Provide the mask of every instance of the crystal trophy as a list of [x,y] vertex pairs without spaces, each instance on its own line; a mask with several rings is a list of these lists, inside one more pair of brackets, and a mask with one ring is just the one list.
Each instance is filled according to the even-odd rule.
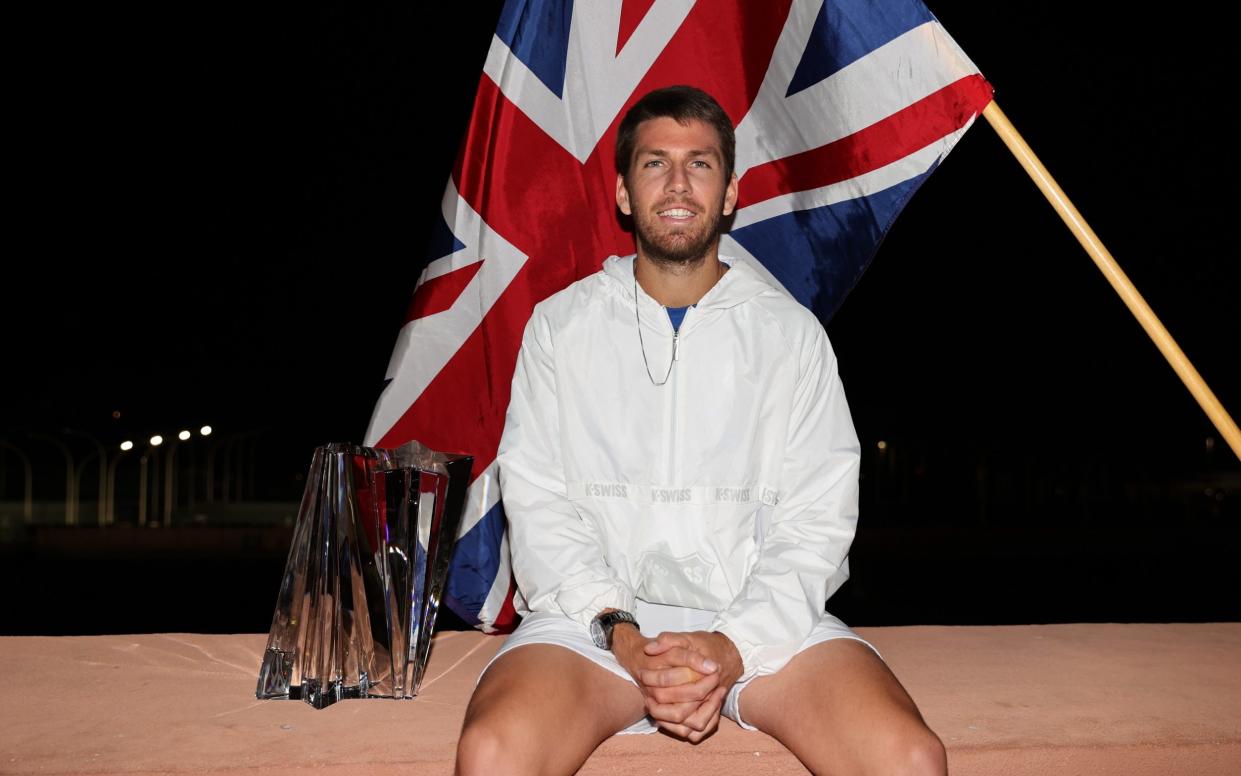
[[420,687],[430,650],[432,632],[458,531],[473,460],[471,456],[437,453],[414,441],[395,450],[346,444],[330,444],[315,450],[299,512],[256,689],[258,699],[300,699],[319,709],[345,698],[412,698]]

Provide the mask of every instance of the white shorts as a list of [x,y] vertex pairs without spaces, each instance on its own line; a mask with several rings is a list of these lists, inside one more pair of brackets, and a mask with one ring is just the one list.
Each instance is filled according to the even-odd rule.
[[[480,678],[495,660],[513,649],[532,644],[549,644],[564,647],[588,659],[631,683],[637,684],[610,651],[600,649],[593,644],[588,629],[567,617],[553,613],[534,613],[527,615],[480,674]],[[651,639],[665,631],[687,632],[706,629],[715,618],[716,612],[649,603],[639,600],[634,613],[644,635]],[[856,640],[871,648],[878,655],[878,651],[837,618],[825,612],[819,623],[798,649],[799,653],[817,644],[840,638]],[[724,701],[722,713],[747,730],[757,729],[744,721],[740,712],[739,697],[751,680],[736,683]],[[654,720],[647,716],[617,734],[643,734],[655,732],[658,728]]]

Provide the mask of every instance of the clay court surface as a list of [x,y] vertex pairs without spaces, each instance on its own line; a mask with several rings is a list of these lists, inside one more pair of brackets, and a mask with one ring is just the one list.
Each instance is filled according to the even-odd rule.
[[[255,701],[253,690],[266,635],[159,634],[114,636],[0,638],[0,662],[7,670],[0,694],[0,774],[330,774],[334,776],[450,773],[457,732],[472,685],[501,640],[471,632],[439,633],[421,695],[414,701],[349,700],[320,711],[292,701]],[[948,747],[952,774],[1197,774],[1241,775],[1241,623],[1215,624],[1093,624],[984,627],[890,627],[857,629],[880,649]],[[662,735],[617,737],[604,744],[580,771],[584,774],[767,774],[804,772],[778,742],[724,720],[717,735],[695,747]]]

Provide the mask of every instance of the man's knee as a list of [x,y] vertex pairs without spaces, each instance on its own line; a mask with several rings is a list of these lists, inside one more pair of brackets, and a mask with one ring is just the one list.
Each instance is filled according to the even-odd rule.
[[521,755],[524,750],[521,744],[529,738],[519,729],[521,720],[497,714],[485,714],[474,717],[467,716],[458,744],[456,766],[456,776],[471,776],[478,774],[521,773],[523,764]]
[[882,772],[909,776],[943,776],[947,773],[946,751],[940,739],[927,727],[921,726],[916,728],[912,728],[894,737],[888,748],[890,767]]

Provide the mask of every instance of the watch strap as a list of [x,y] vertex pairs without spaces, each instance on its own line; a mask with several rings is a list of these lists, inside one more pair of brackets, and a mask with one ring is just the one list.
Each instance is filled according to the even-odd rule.
[[622,610],[614,610],[596,616],[596,620],[600,627],[605,644],[596,644],[604,649],[611,650],[613,643],[613,631],[615,626],[624,623],[628,623],[639,629],[639,625],[633,614]]

